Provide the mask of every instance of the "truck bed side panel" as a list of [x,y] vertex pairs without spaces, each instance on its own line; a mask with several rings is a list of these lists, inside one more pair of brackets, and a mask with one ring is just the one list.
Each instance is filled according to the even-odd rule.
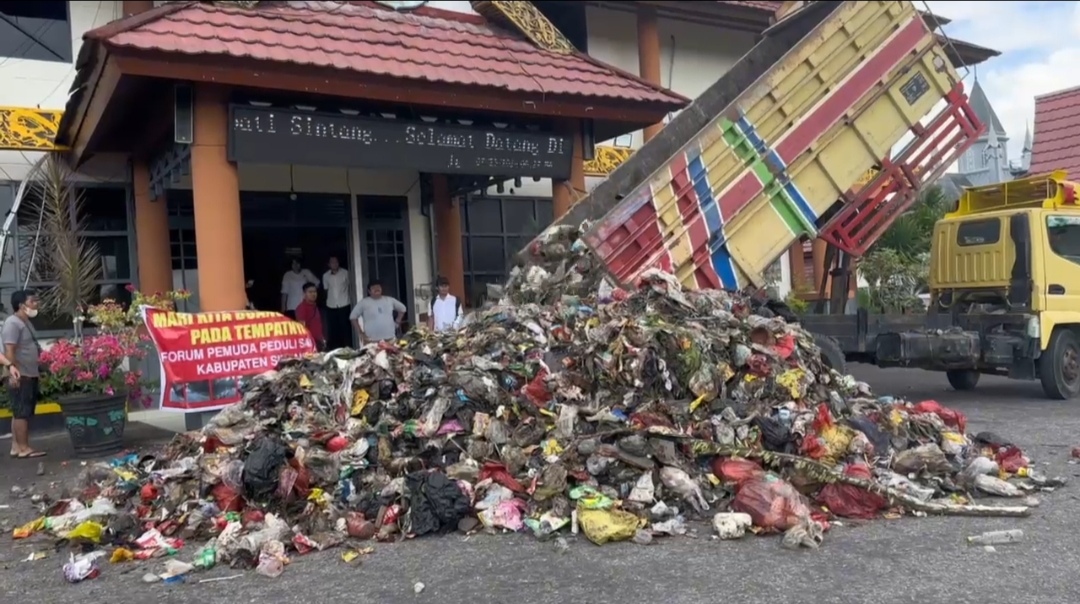
[[771,71],[792,48],[845,3],[838,1],[819,1],[810,5],[772,30],[727,72],[678,115],[656,136],[625,161],[584,199],[574,205],[567,214],[556,220],[552,227],[580,224],[585,221],[599,219],[629,197],[642,194],[639,185],[661,168],[692,138],[711,122],[740,95],[764,75]]
[[[948,93],[955,81],[948,72],[938,71],[934,63],[942,58],[929,31],[893,67],[888,76],[882,78],[824,134],[811,139],[802,154],[787,166],[786,174],[760,177],[761,191],[744,212],[726,225],[725,234],[739,281],[728,286],[763,285],[762,276],[769,264],[802,235],[815,236],[829,210],[861,176],[864,171],[885,157],[898,140]],[[907,47],[922,25],[921,18],[915,17],[888,42],[876,58]],[[785,162],[795,145],[788,144],[795,134],[786,136],[777,143],[781,160]],[[813,112],[826,114],[830,102],[836,111],[848,102],[834,95]],[[838,87],[838,95],[858,82],[860,73],[856,73]],[[758,223],[773,224],[765,231]],[[771,212],[781,219],[765,218]]]
[[870,168],[951,89],[957,77],[910,2],[848,2],[832,12],[778,64],[711,122],[587,233],[585,240],[604,260],[615,277],[626,283],[651,266],[672,270],[686,286],[736,288],[752,283],[761,285],[763,270],[801,235],[815,236],[822,216]]

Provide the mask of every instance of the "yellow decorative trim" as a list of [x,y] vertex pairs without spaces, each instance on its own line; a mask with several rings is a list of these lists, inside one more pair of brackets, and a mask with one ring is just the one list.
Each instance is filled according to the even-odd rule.
[[866,171],[859,179],[856,183],[857,186],[864,186],[870,183],[878,174],[878,170],[872,168]]
[[[36,405],[35,410],[35,415],[39,416],[41,415],[58,414],[62,412],[60,405],[54,402],[43,402]],[[12,414],[10,410],[5,408],[6,409],[0,409],[0,419],[8,419],[12,418]]]
[[628,148],[603,145],[599,145],[594,148],[594,158],[584,163],[584,173],[589,176],[607,176],[632,155],[635,150]]
[[0,107],[0,150],[41,151],[63,150],[54,143],[63,112],[64,111],[17,107]]
[[484,1],[472,1],[471,5],[476,12],[491,20],[513,26],[539,47],[549,51],[561,54],[572,54],[576,49],[557,27],[540,12],[532,2],[524,1],[509,1],[488,0]]

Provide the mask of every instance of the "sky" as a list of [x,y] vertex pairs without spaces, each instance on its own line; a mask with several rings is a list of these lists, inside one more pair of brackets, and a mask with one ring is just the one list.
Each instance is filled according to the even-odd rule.
[[1034,96],[1080,85],[1080,2],[1040,2],[930,0],[925,3],[935,14],[953,19],[944,29],[947,36],[1001,51],[1002,55],[977,66],[967,78],[977,77],[1009,135],[1008,152],[1009,160],[1019,160],[1025,130],[1034,120]]

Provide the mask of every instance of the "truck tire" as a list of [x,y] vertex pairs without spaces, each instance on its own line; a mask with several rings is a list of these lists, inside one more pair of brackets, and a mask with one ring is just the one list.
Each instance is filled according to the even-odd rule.
[[1080,341],[1075,332],[1067,328],[1061,328],[1054,331],[1047,349],[1043,351],[1038,361],[1039,374],[1045,395],[1050,399],[1065,400],[1077,397],[1080,393]]
[[951,370],[946,372],[947,380],[953,388],[958,391],[970,391],[975,389],[981,376],[980,372],[973,370]]
[[846,358],[843,351],[835,339],[831,337],[817,334],[812,334],[815,342],[820,351],[822,361],[825,365],[841,374],[846,374]]

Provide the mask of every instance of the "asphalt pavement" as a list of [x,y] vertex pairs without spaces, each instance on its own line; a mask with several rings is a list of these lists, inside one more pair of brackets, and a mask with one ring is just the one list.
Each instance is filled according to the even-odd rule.
[[[1080,561],[1076,520],[1080,515],[1077,484],[1040,497],[1042,503],[1028,519],[909,518],[847,524],[829,531],[821,550],[784,551],[777,538],[753,537],[727,543],[711,539],[706,525],[699,526],[699,538],[670,538],[645,547],[626,543],[596,547],[582,538],[572,539],[567,552],[523,535],[426,538],[394,545],[380,545],[359,564],[342,562],[340,549],[297,557],[276,580],[223,567],[192,576],[184,585],[144,584],[140,579],[147,571],[160,571],[160,563],[104,565],[102,577],[71,586],[61,576],[62,555],[55,553],[40,561],[23,561],[31,552],[50,549],[44,539],[11,542],[10,527],[33,516],[28,502],[11,497],[12,482],[42,490],[78,469],[78,462],[60,462],[65,438],[44,440],[58,451],[46,463],[46,476],[36,477],[36,463],[0,461],[0,507],[0,603],[133,602],[151,600],[185,604],[259,602],[282,604],[345,601],[381,603],[638,603],[687,604],[727,601],[747,604],[802,603],[825,604],[986,603],[1060,604],[1080,601],[1080,585],[1074,577]],[[1069,463],[1070,448],[1080,444],[1080,402],[1044,401],[1038,384],[985,378],[976,392],[952,392],[942,374],[853,366],[851,371],[877,391],[917,400],[933,399],[967,413],[970,431],[993,430],[1022,446],[1041,472],[1075,479],[1078,467]],[[997,547],[995,552],[965,545],[965,537],[986,531],[1022,528],[1026,537],[1021,543]],[[143,429],[143,446],[150,446],[164,436]],[[233,577],[227,580],[199,583],[204,579]],[[194,553],[190,545],[180,557]]]

